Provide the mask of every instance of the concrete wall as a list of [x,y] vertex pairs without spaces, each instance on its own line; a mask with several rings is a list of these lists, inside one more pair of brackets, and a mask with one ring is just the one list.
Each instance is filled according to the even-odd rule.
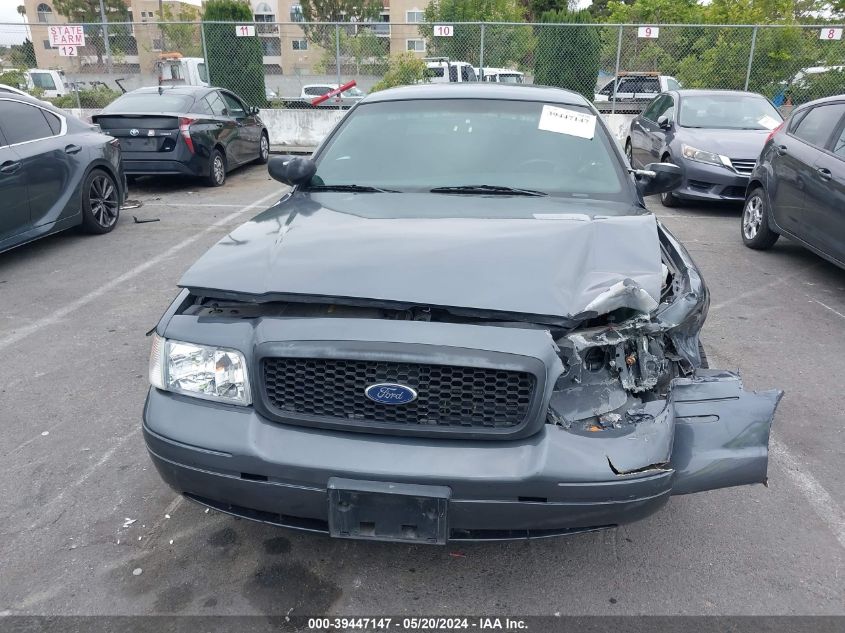
[[[281,152],[293,150],[302,151],[311,151],[327,136],[333,127],[347,111],[323,109],[262,109],[261,117],[267,127],[273,151]],[[626,114],[603,115],[611,132],[620,144],[624,143],[628,127],[634,115]],[[84,109],[71,109],[66,111],[76,117],[90,122],[92,116],[100,110]]]

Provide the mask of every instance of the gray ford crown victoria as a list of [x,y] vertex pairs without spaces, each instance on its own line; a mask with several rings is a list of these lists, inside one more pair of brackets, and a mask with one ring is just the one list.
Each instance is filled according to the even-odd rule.
[[558,89],[490,84],[405,87],[371,94],[347,114],[312,158],[272,158],[269,173],[292,188],[272,207],[229,234],[197,261],[180,280],[182,290],[155,328],[143,430],[148,450],[163,479],[179,493],[222,512],[287,527],[328,533],[335,537],[437,543],[449,540],[527,538],[605,528],[649,516],[673,495],[766,481],[770,426],[781,391],[747,392],[734,372],[708,369],[698,339],[710,300],[705,284],[685,248],[645,209],[642,196],[675,189],[681,176],[675,165],[649,164],[643,171],[630,169],[593,107],[579,95]]

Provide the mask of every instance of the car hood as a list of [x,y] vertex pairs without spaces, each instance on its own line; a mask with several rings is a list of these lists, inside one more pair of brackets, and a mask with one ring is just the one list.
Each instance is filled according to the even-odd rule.
[[226,236],[201,257],[184,275],[179,285],[205,296],[251,300],[291,299],[299,296],[461,308],[479,311],[567,318],[608,312],[623,306],[648,311],[658,305],[663,275],[658,230],[654,216],[637,207],[616,203],[545,198],[427,194],[384,194],[294,193]]
[[761,152],[770,130],[735,130],[713,129],[680,128],[675,136],[675,140],[692,146],[698,149],[719,154],[736,159],[756,160]]

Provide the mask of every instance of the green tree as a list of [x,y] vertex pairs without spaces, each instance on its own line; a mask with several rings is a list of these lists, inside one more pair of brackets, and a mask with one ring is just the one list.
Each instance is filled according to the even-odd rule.
[[200,14],[198,8],[181,3],[175,8],[169,4],[163,4],[163,20],[170,23],[160,25],[164,49],[180,52],[183,56],[192,57],[201,56],[202,52],[201,35],[199,27],[192,23],[198,21]]
[[[471,24],[455,24],[453,37],[434,37],[433,26],[438,23],[483,22],[524,22],[526,15],[525,7],[516,0],[433,0],[425,10],[426,22],[419,27],[420,33],[427,39],[429,53],[448,58],[453,61],[465,61],[479,67],[481,60],[481,26]],[[511,65],[526,65],[536,44],[531,27],[486,24],[484,28],[484,66],[501,67]]]
[[301,0],[302,13],[305,22],[301,25],[307,37],[311,40],[327,50],[336,50],[336,27],[327,22],[367,22],[378,20],[384,5],[384,0]]
[[426,72],[427,68],[425,62],[410,52],[404,52],[390,57],[388,69],[384,76],[370,91],[373,92],[397,86],[421,83],[426,80]]
[[[356,74],[382,75],[388,67],[389,39],[378,36],[366,27],[357,27],[341,27],[338,32],[342,71],[346,74]],[[337,46],[333,45],[324,49],[320,60],[315,66],[315,71],[324,74],[334,74],[336,70],[336,54]]]
[[[56,12],[66,17],[71,22],[85,24],[86,46],[94,49],[99,63],[102,64],[105,52],[104,31],[100,9],[100,0],[54,0],[53,5]],[[125,52],[132,38],[130,29],[124,24],[110,24],[108,28],[110,48],[114,54]],[[103,0],[107,22],[129,23],[129,14],[127,6],[123,0]]]
[[552,11],[544,13],[541,17],[541,22],[554,24],[539,29],[535,66],[535,83],[565,88],[580,93],[592,102],[601,59],[601,38],[598,27],[590,26],[573,26],[579,23],[593,23],[592,15],[587,10],[573,11]]
[[10,62],[14,67],[23,69],[28,68],[33,68],[37,66],[37,61],[33,44],[29,39],[25,39],[23,43],[19,45],[12,45],[9,55]]
[[253,22],[252,11],[248,3],[241,0],[208,0],[204,6],[203,16],[206,44],[209,78],[213,85],[229,89],[243,98],[248,105],[261,106],[266,105],[266,98],[262,50],[258,37],[240,37],[236,35],[236,23]]

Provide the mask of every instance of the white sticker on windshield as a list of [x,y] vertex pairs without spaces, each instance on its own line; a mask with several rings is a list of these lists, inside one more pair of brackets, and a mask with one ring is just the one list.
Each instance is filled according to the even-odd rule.
[[538,126],[538,129],[590,139],[594,137],[597,116],[589,114],[544,104]]
[[758,124],[759,124],[768,129],[771,130],[777,127],[781,123],[776,119],[767,115],[765,115],[758,120]]

